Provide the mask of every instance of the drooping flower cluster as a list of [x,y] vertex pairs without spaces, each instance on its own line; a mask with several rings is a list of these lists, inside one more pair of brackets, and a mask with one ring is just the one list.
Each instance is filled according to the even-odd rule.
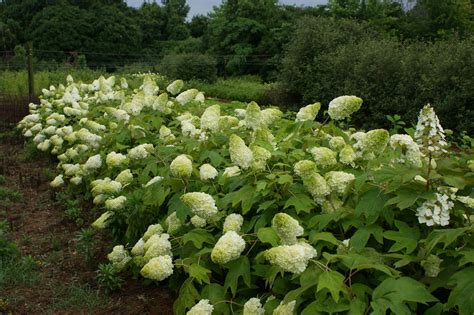
[[295,310],[296,302],[295,300],[285,303],[282,301],[278,307],[273,311],[273,315],[293,315]]
[[260,299],[256,298],[250,298],[244,305],[243,311],[243,315],[264,315],[265,311],[261,303]]
[[218,172],[212,165],[208,164],[203,164],[200,168],[200,179],[203,180],[207,180],[214,179],[218,174]]
[[296,122],[311,121],[313,121],[316,117],[321,107],[321,103],[313,103],[315,104],[308,105],[304,107],[300,108],[296,116]]
[[140,273],[144,278],[152,279],[157,281],[161,281],[167,278],[173,274],[173,265],[172,258],[167,255],[163,256],[153,257],[141,270]]
[[361,98],[354,96],[341,96],[332,100],[329,104],[328,113],[332,120],[341,120],[349,117],[355,112],[359,110],[363,102]]
[[233,213],[233,214],[228,215],[225,219],[223,226],[223,232],[225,233],[229,231],[233,231],[239,233],[241,228],[244,221],[244,219],[242,215]]
[[190,177],[192,173],[193,168],[192,167],[192,162],[186,155],[182,154],[177,157],[171,162],[170,167],[171,172],[174,176],[184,178]]
[[443,260],[438,257],[438,256],[431,254],[426,258],[426,259],[421,262],[421,266],[424,268],[426,277],[436,278],[440,272],[440,266]]
[[116,270],[120,271],[124,269],[126,265],[131,259],[131,258],[128,253],[125,249],[123,245],[118,245],[114,247],[112,252],[107,255],[108,258],[111,262]]
[[306,188],[314,198],[316,202],[321,203],[324,201],[325,196],[329,195],[331,191],[329,186],[323,176],[322,176],[317,172],[317,168],[315,163],[311,161],[307,160],[303,160],[296,163],[294,168],[297,175],[301,177]]
[[225,264],[240,257],[245,248],[245,242],[243,238],[238,234],[234,231],[229,231],[222,235],[219,239],[212,250],[211,255],[211,260],[218,264]]
[[353,174],[340,171],[332,171],[327,173],[326,172],[325,178],[328,184],[331,189],[331,191],[335,191],[338,194],[342,195],[346,193],[350,185],[355,181],[355,177]]
[[446,152],[444,148],[447,146],[444,131],[434,110],[428,103],[421,109],[419,114],[418,121],[415,132],[415,138],[420,148],[420,151],[427,156],[431,156],[435,157],[440,155]]
[[292,245],[297,243],[297,237],[302,236],[304,232],[303,228],[300,226],[299,222],[287,214],[285,213],[277,213],[274,217],[272,221],[272,226],[276,233],[280,238],[282,244],[287,245]]
[[265,258],[273,265],[279,266],[282,270],[296,274],[300,274],[306,269],[310,259],[316,257],[317,253],[315,249],[311,245],[301,242],[293,245],[283,245],[276,247],[270,249],[265,252]]
[[310,148],[311,155],[312,154],[317,166],[319,166],[323,168],[329,167],[334,165],[337,164],[336,156],[336,152],[335,152],[328,148],[324,147],[315,147],[311,149]]
[[220,106],[218,105],[214,105],[206,108],[206,109],[202,115],[200,121],[200,126],[202,130],[209,130],[213,132],[217,132],[219,129],[220,110]]
[[133,160],[137,160],[147,158],[149,154],[153,152],[154,148],[152,144],[142,144],[129,150],[128,155],[129,158]]
[[248,148],[243,140],[238,136],[234,134],[230,136],[229,149],[232,162],[244,170],[249,168],[253,161],[253,155],[252,151]]
[[201,300],[189,310],[186,314],[187,315],[212,315],[213,309],[214,311],[214,306],[206,299],[202,299],[204,300]]
[[187,193],[181,196],[181,200],[189,207],[190,207],[192,212],[196,215],[206,220],[212,218],[216,213],[217,215],[218,210],[216,206],[214,198],[210,195],[206,193],[200,192],[190,192],[192,193]]

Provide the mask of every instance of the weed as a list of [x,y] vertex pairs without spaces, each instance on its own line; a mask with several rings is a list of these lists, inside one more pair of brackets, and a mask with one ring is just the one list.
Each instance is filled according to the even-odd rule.
[[1,175],[0,176],[0,185],[2,185],[6,183],[6,179],[5,176]]
[[38,264],[32,256],[26,256],[18,259],[13,258],[9,258],[5,259],[0,258],[0,288],[7,286],[21,285],[26,285],[30,286],[38,282],[39,278],[37,271]]
[[18,202],[22,200],[23,199],[23,195],[19,192],[15,190],[11,190],[7,188],[1,187],[0,188],[0,200],[6,200],[14,202]]
[[51,307],[52,311],[56,312],[59,310],[66,310],[69,312],[73,311],[90,313],[96,308],[108,302],[100,296],[98,291],[94,290],[89,286],[76,283],[72,283],[67,285],[55,287],[54,290],[54,296]]
[[74,221],[76,225],[80,227],[84,224],[84,221],[82,217],[82,211],[80,207],[78,206],[79,202],[76,200],[67,200],[66,203],[67,207],[65,211],[65,214],[68,220]]
[[81,229],[81,231],[76,234],[75,242],[76,241],[77,243],[77,249],[79,253],[83,256],[85,261],[87,265],[91,265],[92,261],[93,261],[94,253],[95,242],[94,237],[95,233],[93,229],[89,228],[85,228]]
[[39,151],[36,147],[35,143],[31,141],[27,141],[25,144],[23,149],[20,155],[20,161],[25,162],[33,161],[39,157],[41,151]]
[[97,273],[96,279],[99,286],[100,287],[105,289],[106,293],[108,293],[119,290],[124,282],[124,280],[119,276],[117,271],[112,264],[100,264]]

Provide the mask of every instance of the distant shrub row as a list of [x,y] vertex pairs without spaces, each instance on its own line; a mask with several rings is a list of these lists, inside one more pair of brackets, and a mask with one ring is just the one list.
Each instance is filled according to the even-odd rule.
[[368,30],[366,26],[357,22],[316,18],[306,18],[301,20],[293,39],[288,46],[283,63],[281,78],[286,94],[293,95],[297,101],[303,104],[319,101],[326,104],[337,95],[357,95],[364,99],[364,107],[354,118],[353,122],[360,126],[370,127],[387,125],[386,115],[400,114],[406,121],[414,122],[421,106],[427,103],[432,103],[446,128],[466,130],[470,133],[474,133],[474,39],[444,41],[433,43],[403,43],[396,39],[382,38]]

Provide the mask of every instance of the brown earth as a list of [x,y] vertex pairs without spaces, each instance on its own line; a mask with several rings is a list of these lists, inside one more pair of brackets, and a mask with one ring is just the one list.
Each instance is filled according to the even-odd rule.
[[[8,285],[0,291],[0,314],[82,314],[86,313],[99,314],[172,314],[173,295],[167,290],[153,285],[145,286],[139,281],[123,275],[126,281],[121,291],[107,295],[99,289],[95,280],[97,265],[104,261],[110,246],[105,234],[99,236],[93,263],[89,266],[85,265],[84,257],[78,252],[75,237],[80,228],[66,219],[64,211],[65,206],[56,201],[54,195],[48,185],[48,173],[54,172],[54,163],[48,155],[29,160],[22,159],[23,143],[20,137],[1,134],[0,139],[0,175],[7,177],[5,187],[19,191],[23,196],[20,201],[8,205],[0,204],[0,220],[8,219],[11,227],[11,237],[20,250],[22,256],[32,255],[37,265],[39,280],[33,285]],[[60,288],[77,287],[87,287],[89,291],[97,294],[101,302],[99,306],[92,308],[81,308],[81,302],[61,308],[61,302],[68,298],[67,292]],[[85,218],[86,226],[95,218]]]

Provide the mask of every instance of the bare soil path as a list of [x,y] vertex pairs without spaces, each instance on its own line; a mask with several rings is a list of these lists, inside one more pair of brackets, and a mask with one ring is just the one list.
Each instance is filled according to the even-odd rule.
[[[103,235],[99,242],[93,264],[87,266],[82,255],[78,252],[75,238],[80,228],[65,218],[64,206],[57,202],[48,184],[48,173],[54,172],[54,163],[49,156],[39,156],[32,159],[26,156],[22,139],[17,136],[0,133],[0,173],[6,180],[3,187],[11,191],[18,191],[20,198],[16,202],[0,203],[0,220],[8,220],[11,227],[10,236],[19,249],[23,257],[31,256],[35,266],[33,276],[35,280],[30,283],[10,284],[0,288],[0,314],[172,314],[173,297],[166,288],[161,288],[154,285],[144,286],[139,280],[127,279],[120,292],[113,293],[108,295],[99,290],[95,281],[97,265],[103,261],[110,246]],[[84,226],[88,226],[93,218],[85,218]]]

